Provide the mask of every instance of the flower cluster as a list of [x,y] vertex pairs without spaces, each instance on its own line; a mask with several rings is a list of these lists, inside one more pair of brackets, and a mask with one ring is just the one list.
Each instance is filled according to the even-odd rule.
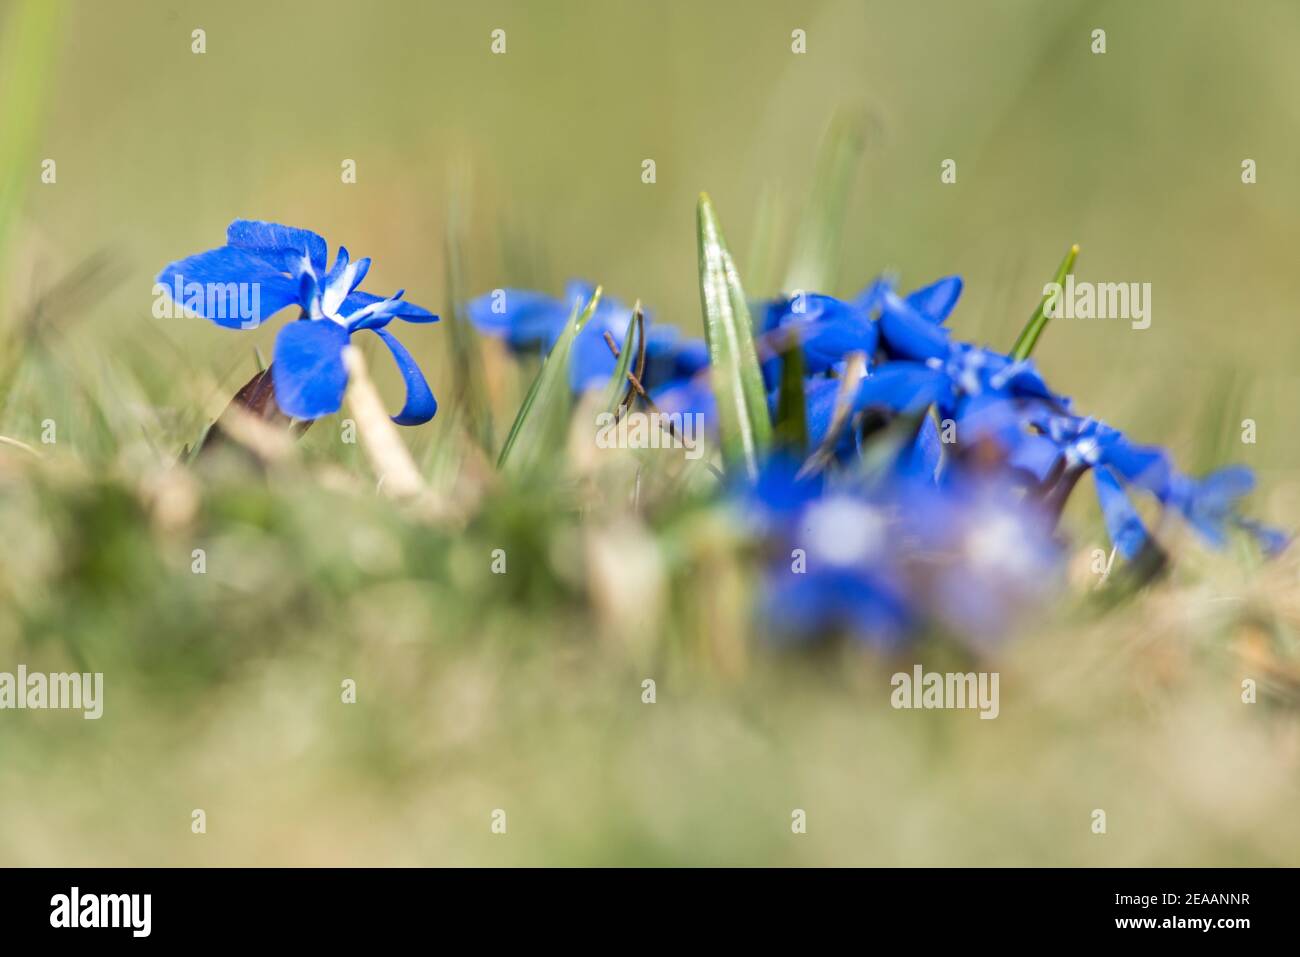
[[[1167,450],[1136,443],[1104,422],[1077,414],[1070,399],[1051,390],[1032,362],[954,338],[945,324],[962,292],[962,279],[950,276],[903,296],[890,278],[878,279],[849,301],[810,292],[755,305],[755,339],[773,416],[777,412],[783,351],[796,342],[802,354],[807,447],[827,455],[817,468],[781,455],[769,459],[758,481],[740,490],[744,513],[773,548],[764,619],[781,635],[819,635],[845,630],[884,648],[935,627],[983,643],[1004,633],[1014,618],[1042,598],[1059,574],[1064,552],[1056,526],[1061,511],[1083,474],[1091,472],[1105,526],[1116,551],[1127,560],[1160,552],[1157,529],[1149,528],[1138,507],[1144,497],[1154,504],[1161,523],[1180,518],[1212,546],[1222,546],[1231,528],[1243,529],[1272,554],[1286,545],[1283,535],[1239,516],[1236,504],[1254,485],[1250,470],[1233,466],[1196,479],[1178,472]],[[716,418],[704,342],[682,338],[674,329],[646,324],[646,390],[658,407]],[[590,289],[573,283],[564,302],[533,292],[500,290],[472,302],[469,315],[481,332],[501,338],[513,349],[546,351]],[[628,326],[629,310],[606,299],[576,343],[571,382],[576,391],[607,383],[615,364],[605,333],[620,341]]]
[[919,632],[941,630],[980,648],[997,641],[1015,621],[1043,603],[1061,578],[1064,551],[1047,510],[1019,495],[1007,484],[967,474],[940,484],[918,478],[914,471],[891,469],[876,475],[857,473],[835,478],[800,479],[789,461],[771,459],[756,484],[740,492],[741,517],[768,546],[766,582],[762,594],[762,617],[779,639],[800,639],[846,631],[880,650],[891,651]]
[[[1285,536],[1239,515],[1238,502],[1254,486],[1250,470],[1231,466],[1196,479],[1178,471],[1166,449],[1136,443],[1117,429],[1074,411],[1072,400],[1052,390],[1024,352],[1011,355],[954,338],[946,324],[962,293],[962,279],[950,276],[903,295],[890,278],[877,279],[851,300],[807,292],[753,306],[755,350],[773,419],[806,417],[794,448],[788,428],[754,480],[738,489],[743,517],[769,547],[765,618],[782,635],[819,635],[845,630],[885,649],[925,630],[941,629],[980,644],[996,638],[1058,578],[1064,550],[1056,525],[1080,478],[1090,472],[1109,538],[1125,560],[1163,559],[1164,525],[1178,520],[1215,548],[1240,529],[1271,554],[1286,546]],[[359,290],[371,263],[340,248],[331,266],[325,240],[311,231],[264,222],[237,220],[228,227],[226,245],[169,264],[157,278],[163,295],[226,328],[252,328],[283,308],[297,305],[300,317],[279,330],[271,371],[277,405],[291,417],[313,419],[339,410],[347,383],[346,349],[356,333],[373,332],[389,349],[406,383],[406,401],[394,421],[407,426],[427,422],[437,404],[414,358],[386,328],[394,318],[424,324],[438,317],[396,295],[384,298]],[[631,309],[574,281],[560,299],[527,290],[497,289],[468,303],[467,315],[476,328],[519,352],[548,353],[583,306],[599,300],[568,352],[569,385],[575,393],[606,387],[616,370],[619,343],[635,349],[637,391],[663,412],[697,414],[715,430],[717,417],[707,344],[643,316],[635,323]],[[803,383],[798,402],[782,403],[792,383]],[[795,357],[804,378],[784,372]]]

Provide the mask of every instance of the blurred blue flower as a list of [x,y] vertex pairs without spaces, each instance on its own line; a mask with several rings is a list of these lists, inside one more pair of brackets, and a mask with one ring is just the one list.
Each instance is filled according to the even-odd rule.
[[794,480],[792,465],[771,462],[741,500],[748,525],[773,543],[762,605],[763,619],[780,638],[811,639],[845,631],[874,646],[890,650],[926,629],[950,633],[979,648],[1008,634],[1020,619],[1051,597],[1062,576],[1063,549],[1052,533],[1050,517],[997,481],[962,479],[940,485],[907,470],[892,472],[876,483]]
[[896,474],[887,488],[896,501],[899,520],[895,539],[905,554],[913,600],[925,608],[931,627],[949,632],[978,647],[1004,638],[1020,622],[1052,598],[1061,583],[1065,551],[1053,532],[1053,517],[994,476],[951,473],[941,485]]
[[796,336],[804,352],[805,373],[816,374],[840,368],[849,353],[864,352],[869,360],[875,355],[878,339],[877,327],[867,312],[857,306],[826,295],[811,293],[801,293],[788,298],[770,301],[763,306],[758,347],[769,387],[775,386],[781,354],[786,348],[791,335]]
[[[437,403],[414,358],[385,327],[395,318],[417,323],[437,322],[437,315],[402,300],[403,290],[385,299],[357,289],[369,270],[370,258],[352,261],[346,248],[340,247],[332,267],[327,269],[327,243],[315,232],[267,222],[236,220],[227,228],[227,245],[168,264],[156,280],[176,303],[227,328],[254,328],[283,308],[296,304],[301,310],[300,321],[290,322],[277,335],[272,369],[277,404],[289,415],[309,420],[338,411],[348,382],[342,354],[354,334],[366,329],[376,334],[390,351],[406,384],[406,398],[402,410],[392,418],[400,425],[418,425],[435,415]],[[236,303],[253,308],[230,308]]]
[[1254,488],[1253,472],[1243,466],[1229,466],[1197,479],[1176,471],[1171,455],[1163,448],[1134,444],[1120,431],[1096,419],[1056,413],[1034,419],[1040,434],[1025,436],[1011,458],[1016,462],[1035,461],[1035,470],[1067,492],[1083,473],[1091,469],[1108,535],[1120,554],[1130,560],[1138,555],[1151,538],[1132,498],[1134,492],[1146,492],[1164,508],[1181,517],[1212,547],[1225,546],[1229,528],[1238,527],[1250,533],[1270,555],[1285,547],[1286,535],[1240,517],[1237,510],[1240,500]]
[[789,335],[796,335],[804,351],[805,371],[810,375],[841,370],[847,355],[856,352],[865,353],[869,365],[874,361],[886,316],[894,326],[896,314],[905,314],[907,321],[920,324],[922,332],[946,342],[947,333],[940,326],[952,312],[963,288],[961,277],[954,276],[941,279],[900,298],[895,291],[892,277],[878,278],[850,302],[816,292],[801,292],[761,304],[759,308],[759,354],[769,389],[775,387],[779,355],[787,345]]
[[[595,290],[594,284],[572,279],[566,286],[564,297],[558,299],[536,291],[500,288],[476,298],[467,305],[467,315],[480,333],[502,340],[514,352],[548,354],[572,316],[589,302]],[[606,387],[618,363],[606,340],[606,333],[621,349],[633,311],[615,298],[605,297],[598,303],[597,308],[575,340],[570,360],[570,386],[576,392]],[[645,316],[646,374],[643,384],[647,389],[688,377],[708,364],[707,352],[702,341],[684,339],[675,327],[655,324]],[[640,352],[640,342],[634,335],[632,347]]]
[[881,650],[900,646],[914,629],[914,614],[897,561],[899,553],[892,547],[889,512],[867,498],[836,490],[801,502],[794,496],[786,506],[798,502],[797,512],[786,520],[787,531],[780,551],[772,560],[763,599],[763,618],[775,639],[805,639],[821,637],[843,631]]

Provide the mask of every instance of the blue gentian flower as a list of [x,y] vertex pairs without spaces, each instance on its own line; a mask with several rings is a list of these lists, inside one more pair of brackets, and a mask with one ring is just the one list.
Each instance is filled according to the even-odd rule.
[[1254,488],[1254,476],[1248,468],[1232,465],[1197,479],[1178,473],[1168,452],[1158,447],[1137,445],[1116,429],[1096,419],[1057,414],[1034,419],[1040,434],[1025,436],[1011,458],[1015,462],[1034,461],[1041,474],[1052,476],[1068,490],[1083,472],[1091,470],[1108,535],[1120,554],[1130,560],[1138,555],[1151,538],[1131,497],[1134,492],[1146,492],[1163,507],[1180,516],[1211,547],[1224,547],[1229,527],[1241,528],[1251,534],[1270,555],[1285,547],[1286,537],[1277,531],[1239,517],[1237,503]]
[[[557,299],[540,292],[510,288],[491,291],[468,302],[467,315],[480,333],[502,340],[514,352],[548,354],[576,309],[581,310],[590,300],[596,287],[586,281],[572,280],[567,284],[564,297]],[[606,386],[618,363],[606,340],[606,332],[621,349],[632,315],[631,309],[615,298],[604,296],[575,341],[570,359],[570,385],[575,393]],[[703,341],[683,339],[675,327],[657,324],[645,315],[647,372],[643,385],[648,389],[690,376],[708,363]],[[633,348],[639,352],[640,342],[634,337]]]
[[1054,535],[1052,517],[999,480],[950,474],[942,486],[903,477],[892,486],[900,517],[896,540],[905,543],[913,598],[926,609],[934,625],[984,648],[1005,636],[1015,624],[1049,599],[1061,582],[1065,551]]
[[985,646],[1007,634],[1019,618],[1051,596],[1062,575],[1064,552],[1052,534],[1050,518],[1000,482],[968,479],[950,480],[941,486],[904,468],[866,486],[859,481],[832,483],[823,477],[798,481],[792,465],[777,458],[766,464],[755,484],[741,492],[740,501],[746,524],[769,542],[770,554],[762,602],[762,618],[777,639],[814,639],[845,631],[874,647],[890,651],[927,628],[953,634],[976,646]]
[[1068,401],[1049,389],[1030,360],[1015,361],[1001,352],[954,340],[943,324],[953,310],[963,288],[961,277],[946,277],[902,297],[894,293],[890,279],[879,279],[865,289],[855,301],[861,309],[877,313],[881,347],[886,359],[860,386],[857,401],[858,408],[878,407],[897,412],[917,411],[934,403],[940,415],[960,423],[969,410],[984,408],[989,402],[1043,403],[1054,409],[1068,409]]
[[[1055,408],[1068,408],[1067,400],[1050,392],[1030,361],[1016,362],[1001,353],[953,340],[942,324],[953,310],[963,288],[961,277],[946,277],[902,297],[894,291],[892,278],[877,279],[849,304],[828,296],[809,294],[769,303],[763,317],[768,334],[790,327],[799,329],[808,372],[842,371],[846,354],[861,350],[871,359],[880,345],[886,361],[869,366],[870,374],[860,382],[854,402],[855,413],[874,407],[890,412],[914,412],[935,404],[941,416],[959,421],[970,402],[977,400],[1040,400]],[[811,426],[828,419],[835,389],[815,386],[809,381]]]
[[908,600],[906,580],[898,566],[890,532],[890,512],[860,495],[833,491],[803,503],[769,569],[763,603],[763,618],[775,638],[815,638],[842,631],[879,649],[898,647],[914,628],[916,611]]
[[[328,246],[322,236],[307,230],[267,222],[236,220],[227,228],[227,245],[168,264],[157,279],[177,303],[226,328],[254,328],[283,308],[295,305],[301,309],[300,321],[289,322],[277,336],[272,367],[276,402],[288,415],[301,419],[313,419],[339,411],[348,380],[342,354],[354,334],[367,329],[379,337],[392,354],[406,385],[406,402],[393,420],[401,425],[419,425],[435,416],[437,403],[414,358],[385,327],[395,318],[416,323],[437,322],[437,315],[403,300],[403,290],[385,299],[357,289],[369,270],[370,259],[351,260],[346,248],[340,247],[332,267],[327,269]],[[257,304],[253,310],[231,310],[229,303],[239,300]],[[238,291],[252,289],[251,297]]]
[[769,387],[775,387],[776,355],[785,349],[787,334],[796,333],[804,351],[805,371],[810,374],[841,370],[846,357],[853,352],[864,352],[870,364],[874,360],[886,315],[892,325],[900,312],[921,325],[923,331],[946,340],[947,332],[939,327],[952,312],[963,288],[961,277],[951,276],[938,280],[901,298],[895,293],[893,278],[878,278],[850,302],[827,295],[807,292],[769,301],[760,307],[759,350]]
[[849,353],[862,352],[870,359],[875,355],[878,339],[877,327],[867,312],[855,305],[830,296],[812,293],[802,293],[789,298],[774,300],[764,305],[758,346],[769,387],[774,386],[779,372],[779,356],[787,346],[788,336],[796,335],[804,353],[805,372],[815,374],[840,368]]
[[[881,340],[881,325],[876,316],[887,311],[905,311],[910,319],[930,330],[937,329],[948,356],[947,331],[938,328],[952,312],[964,286],[959,276],[946,277],[899,298],[892,276],[876,279],[851,302],[818,293],[803,293],[767,302],[760,309],[759,351],[772,409],[776,406],[781,354],[786,347],[786,337],[794,333],[802,347],[806,374],[805,388],[809,442],[815,447],[823,441],[833,417],[840,382],[823,374],[844,375],[846,356],[857,351],[866,355],[868,368],[884,374],[870,386],[864,383],[852,404],[855,415],[874,405],[894,412],[915,411],[931,404],[944,393],[943,371],[875,363]],[[940,456],[936,423],[926,421],[902,464],[922,475],[934,476]],[[857,429],[846,429],[837,442],[837,458],[844,461],[858,450]]]

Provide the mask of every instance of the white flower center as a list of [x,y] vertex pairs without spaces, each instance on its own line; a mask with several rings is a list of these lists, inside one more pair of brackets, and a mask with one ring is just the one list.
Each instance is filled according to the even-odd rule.
[[854,565],[877,555],[885,544],[886,522],[884,516],[877,510],[863,503],[841,496],[830,498],[811,507],[807,513],[805,530],[811,553],[820,559],[834,565]]

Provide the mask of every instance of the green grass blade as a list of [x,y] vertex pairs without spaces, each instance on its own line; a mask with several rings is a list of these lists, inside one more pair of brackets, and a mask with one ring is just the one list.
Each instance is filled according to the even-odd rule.
[[841,112],[834,117],[820,147],[811,195],[800,222],[783,289],[788,293],[798,290],[828,292],[833,291],[842,254],[844,223],[849,206],[849,199],[867,142],[867,116],[858,112]]
[[745,272],[746,280],[751,295],[766,297],[775,296],[779,291],[777,285],[780,267],[779,238],[784,234],[784,221],[783,212],[777,192],[770,184],[764,184],[759,193]]
[[[55,0],[17,0],[0,13],[0,305],[8,305],[7,284],[13,230],[28,187],[38,182],[41,171],[36,162],[36,148],[49,80],[58,46],[63,5]],[[0,316],[0,400],[8,396],[28,349],[24,331],[8,315]]]
[[[1026,359],[1031,355],[1038,339],[1049,320],[1045,310],[1050,297],[1045,295],[1016,340],[1010,354],[1013,359],[1018,361]],[[1076,243],[1069,250],[1059,266],[1053,281],[1059,286],[1063,284],[1067,276],[1072,272],[1079,253],[1080,247]]]
[[634,306],[616,363],[615,369],[611,377],[607,390],[604,403],[605,412],[615,413],[623,404],[631,385],[628,379],[628,373],[631,369],[632,353],[638,327],[643,324],[642,309],[640,300]]
[[774,431],[776,447],[795,461],[802,461],[807,452],[808,445],[803,351],[797,330],[792,328],[787,337],[781,360],[781,375]]
[[467,432],[488,455],[495,443],[490,401],[480,341],[464,309],[463,222],[458,202],[453,201],[445,235],[447,306],[445,320],[449,327],[454,401],[451,405],[457,416],[465,416]]
[[567,419],[571,405],[568,369],[573,344],[578,334],[594,314],[601,298],[602,290],[599,286],[583,309],[576,303],[563,331],[543,363],[516,416],[499,456],[498,469],[515,475],[528,471],[540,460],[548,445],[552,445]]
[[738,273],[723,236],[708,194],[701,194],[698,206],[698,233],[700,286],[705,332],[710,358],[712,387],[718,405],[719,435],[724,459],[730,467],[743,468],[748,476],[756,478],[761,457],[771,442],[771,424],[762,377],[753,340],[752,323]]
[[28,184],[39,182],[40,170],[34,161],[37,138],[44,105],[44,97],[57,46],[62,5],[54,0],[18,0],[11,5],[0,26],[0,196],[0,285],[4,278],[3,271],[10,234]]

